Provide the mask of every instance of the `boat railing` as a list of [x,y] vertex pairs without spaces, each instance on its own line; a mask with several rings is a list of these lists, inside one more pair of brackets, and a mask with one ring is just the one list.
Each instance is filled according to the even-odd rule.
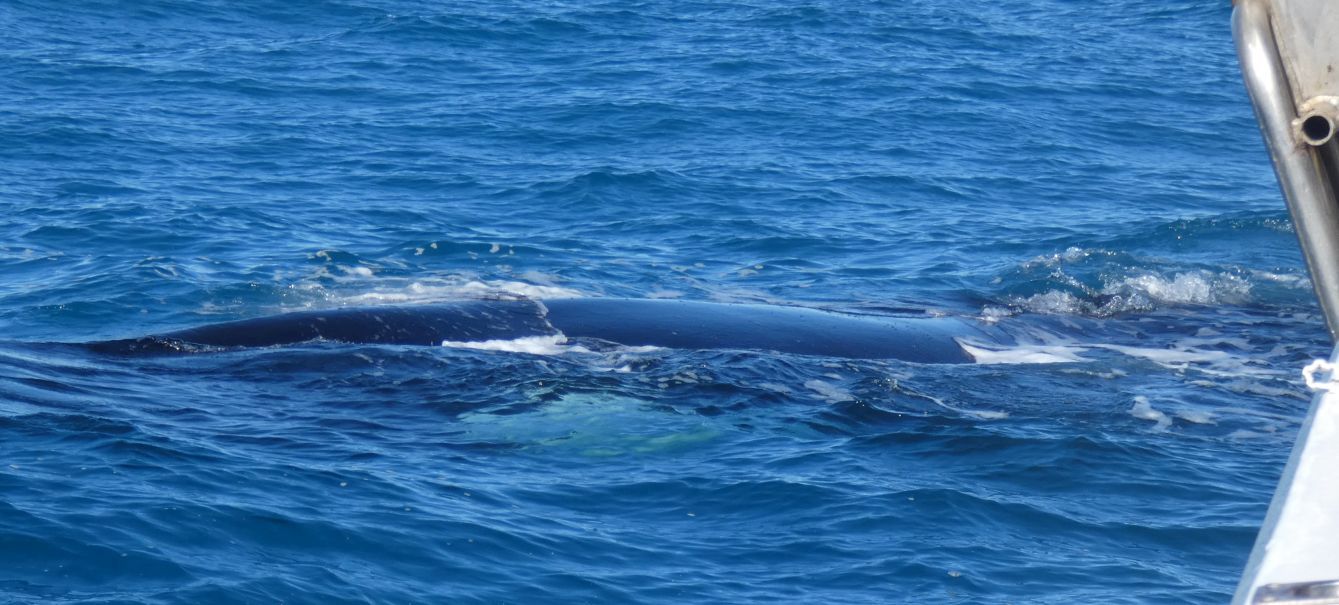
[[[1339,27],[1339,0],[1235,0],[1233,15],[1233,30],[1244,80],[1269,152],[1331,337],[1339,336],[1339,168]],[[1316,605],[1339,604],[1339,382],[1330,382],[1329,374],[1339,359],[1338,348],[1328,363],[1314,364],[1307,381],[1318,390],[1277,489],[1234,598],[1234,604],[1285,603]]]

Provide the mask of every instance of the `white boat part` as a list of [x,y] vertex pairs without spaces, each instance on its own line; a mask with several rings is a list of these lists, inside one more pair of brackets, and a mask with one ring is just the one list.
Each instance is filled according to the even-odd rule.
[[1320,605],[1339,604],[1339,479],[1339,379],[1339,372],[1330,373],[1339,363],[1339,348],[1336,349],[1317,386],[1318,390],[1275,494],[1233,602],[1240,605],[1269,603]]
[[[1244,79],[1292,218],[1308,268],[1332,338],[1339,336],[1339,201],[1335,193],[1339,179],[1339,92],[1339,0],[1235,0],[1233,29]],[[1324,382],[1315,398],[1279,484],[1233,601],[1235,605],[1278,604],[1339,605],[1339,383]],[[1335,350],[1330,363],[1339,363],[1339,348]]]

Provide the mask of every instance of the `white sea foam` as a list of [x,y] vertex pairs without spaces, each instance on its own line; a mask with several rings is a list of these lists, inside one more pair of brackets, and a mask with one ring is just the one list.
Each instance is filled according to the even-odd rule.
[[532,354],[537,355],[557,355],[565,353],[590,353],[589,349],[578,345],[567,345],[567,338],[561,334],[527,337],[505,340],[467,341],[443,341],[440,345],[444,347]]
[[[1240,304],[1250,301],[1255,283],[1264,282],[1290,287],[1305,285],[1304,277],[1246,270],[1209,271],[1201,269],[1171,272],[1143,269],[1103,271],[1100,284],[1094,284],[1068,272],[1066,264],[1088,265],[1083,271],[1094,271],[1093,263],[1107,263],[1100,257],[1116,255],[1106,251],[1071,249],[1063,253],[1034,259],[1022,265],[1023,274],[1038,276],[1057,284],[1058,288],[1035,294],[1016,297],[1007,302],[1012,309],[1041,314],[1110,316],[1117,314],[1150,310],[1171,305],[1196,304],[1201,305]],[[982,312],[983,319],[990,321],[1002,315],[999,307],[986,307]]]
[[[634,371],[634,364],[640,362],[646,354],[664,351],[662,347],[648,346],[619,346],[594,350],[579,344],[573,344],[562,333],[550,335],[525,337],[513,339],[497,339],[481,341],[442,341],[441,346],[451,348],[526,354],[544,356],[571,355],[582,355],[590,370],[602,372],[629,373]],[[698,377],[690,371],[673,378],[682,382],[695,381]]]
[[527,271],[517,274],[517,279],[486,279],[470,273],[429,277],[410,278],[386,275],[380,266],[359,261],[340,262],[343,258],[326,251],[319,251],[311,258],[326,261],[294,281],[292,276],[276,274],[275,282],[288,282],[286,287],[296,295],[289,302],[300,302],[306,307],[378,304],[408,304],[437,302],[451,300],[493,298],[525,298],[536,299],[581,297],[583,292],[558,285],[559,277],[536,271]]
[[1088,290],[1089,294],[1081,297],[1068,290],[1052,290],[1015,301],[1015,305],[1034,313],[1061,315],[1085,315],[1108,316],[1123,313],[1149,310],[1169,305],[1186,304],[1237,304],[1248,301],[1252,286],[1250,281],[1230,273],[1213,273],[1206,271],[1196,271],[1165,276],[1149,273],[1110,279],[1098,290]]
[[991,324],[996,323],[1002,319],[1013,316],[1016,312],[1006,307],[988,306],[983,308],[979,317],[980,320]]
[[1194,344],[1215,344],[1201,339],[1185,339],[1168,348],[1153,348],[1106,344],[1094,344],[1086,346],[1115,351],[1124,355],[1145,359],[1163,367],[1179,371],[1192,370],[1208,376],[1223,377],[1276,378],[1280,377],[1280,369],[1268,367],[1262,360],[1250,356],[1238,355],[1222,350],[1198,348]]
[[1118,294],[1129,292],[1146,295],[1154,301],[1184,304],[1207,304],[1244,302],[1249,295],[1252,286],[1248,280],[1231,273],[1212,273],[1207,270],[1177,274],[1171,277],[1149,274],[1128,277],[1107,286],[1103,293]]
[[850,392],[824,381],[814,379],[804,383],[805,387],[813,391],[826,401],[830,403],[837,403],[849,401],[853,401],[855,398]]
[[943,408],[962,415],[984,420],[999,420],[1009,418],[1008,412],[989,410],[973,409],[952,405],[940,398],[923,392],[919,392],[902,387],[898,387],[898,382],[901,378],[890,374],[891,381],[895,388],[920,398],[928,399]]
[[1183,365],[1193,363],[1215,363],[1233,359],[1232,355],[1223,351],[1211,350],[1199,350],[1191,348],[1151,348],[1127,346],[1108,344],[1097,344],[1091,346],[1112,350],[1130,356],[1144,358],[1164,366]]
[[543,286],[555,286],[561,279],[560,277],[534,270],[527,270],[516,275],[526,282]]
[[1309,290],[1311,287],[1310,281],[1304,273],[1296,273],[1284,274],[1258,270],[1249,270],[1251,277],[1266,281],[1278,283],[1295,288],[1305,290]]
[[1026,344],[1005,348],[989,348],[960,341],[960,345],[973,357],[976,363],[985,365],[998,364],[1043,364],[1085,362],[1090,360],[1079,355],[1085,350],[1081,347],[1068,345]]
[[1265,430],[1261,431],[1255,431],[1243,429],[1239,429],[1229,434],[1228,438],[1236,440],[1253,439],[1267,436],[1277,431],[1275,427],[1265,427]]
[[776,383],[765,382],[756,384],[757,387],[778,393],[788,395],[794,392],[789,387]]
[[1133,416],[1140,419],[1154,421],[1154,430],[1159,431],[1166,431],[1172,424],[1172,420],[1163,412],[1153,408],[1147,397],[1143,396],[1135,396],[1133,405],[1128,412]]
[[1225,389],[1231,392],[1244,394],[1259,395],[1274,399],[1286,399],[1309,400],[1310,396],[1308,391],[1294,383],[1285,384],[1285,386],[1272,386],[1262,382],[1257,378],[1250,378],[1246,379],[1215,382],[1213,386]]
[[1010,416],[1007,412],[999,411],[971,409],[950,405],[938,397],[926,396],[941,407],[961,414],[983,420],[999,420],[1006,419]]
[[1079,314],[1084,312],[1085,302],[1067,291],[1054,290],[1028,297],[1017,302],[1018,305],[1031,312],[1044,314],[1061,315]]
[[1182,419],[1195,424],[1211,425],[1217,423],[1213,415],[1206,411],[1186,410],[1176,411],[1176,416]]
[[1105,370],[1099,370],[1074,368],[1060,370],[1063,373],[1077,375],[1090,376],[1107,380],[1113,380],[1127,376],[1126,372],[1120,369],[1112,368]]
[[450,300],[508,297],[540,299],[551,298],[569,298],[582,296],[581,292],[560,286],[535,284],[517,281],[453,280],[432,281],[424,280],[405,284],[393,282],[375,285],[371,291],[346,296],[341,299],[348,304],[391,303],[423,303]]

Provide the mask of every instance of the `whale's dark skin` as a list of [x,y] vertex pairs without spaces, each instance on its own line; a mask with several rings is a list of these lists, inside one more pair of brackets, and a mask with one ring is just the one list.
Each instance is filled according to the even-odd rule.
[[547,300],[479,300],[426,305],[351,308],[291,313],[210,325],[142,338],[91,343],[95,351],[118,354],[148,354],[222,347],[268,347],[320,340],[353,343],[436,346],[444,342],[476,342],[562,334],[569,338],[597,339],[623,345],[694,349],[745,349],[858,359],[896,359],[925,363],[968,363],[974,360],[954,339],[974,332],[964,321],[948,318],[912,318],[841,314],[797,307],[637,299],[576,298]]

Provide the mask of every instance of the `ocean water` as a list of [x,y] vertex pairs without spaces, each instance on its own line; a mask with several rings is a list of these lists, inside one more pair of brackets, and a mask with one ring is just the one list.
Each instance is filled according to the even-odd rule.
[[[4,1],[0,13],[0,603],[1224,603],[1232,592],[1308,403],[1298,370],[1329,343],[1236,67],[1227,2],[1003,0],[507,1],[420,3],[396,0]],[[781,304],[869,314],[957,316],[1009,339],[970,343],[980,363],[954,366],[797,356],[759,351],[644,350],[557,343],[517,351],[315,343],[170,356],[118,357],[57,344],[129,337],[288,311],[498,297],[638,297]]]

